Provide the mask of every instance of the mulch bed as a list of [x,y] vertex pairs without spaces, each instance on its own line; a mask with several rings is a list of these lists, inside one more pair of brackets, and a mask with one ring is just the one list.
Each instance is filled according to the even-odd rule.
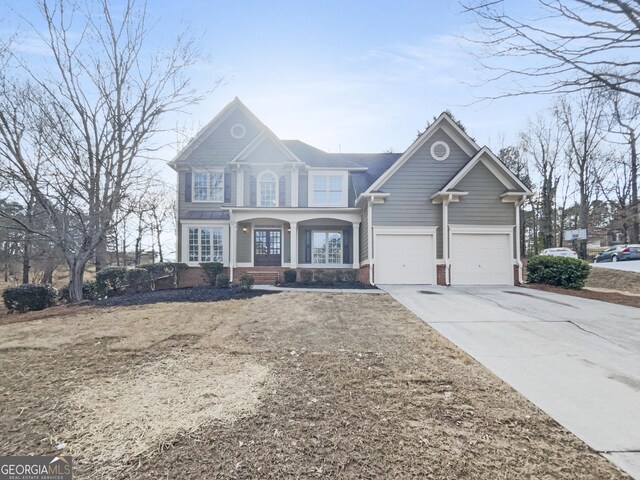
[[529,288],[561,294],[578,297],[596,300],[622,305],[640,308],[640,297],[610,292],[600,292],[589,290],[570,290],[548,285],[538,284],[527,284],[526,287]]
[[239,286],[233,285],[228,288],[224,289],[215,288],[211,286],[198,286],[186,288],[164,290],[121,295],[101,300],[91,302],[91,305],[102,307],[129,306],[151,304],[166,302],[213,302],[218,301],[247,299],[278,292],[259,290],[242,291]]

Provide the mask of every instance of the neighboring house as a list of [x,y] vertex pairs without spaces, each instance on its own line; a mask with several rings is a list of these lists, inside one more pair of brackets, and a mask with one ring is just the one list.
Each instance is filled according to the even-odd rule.
[[445,112],[402,154],[386,153],[364,154],[328,153],[297,140],[280,140],[236,98],[186,146],[169,165],[178,173],[177,260],[196,268],[200,262],[219,261],[227,267],[232,278],[249,271],[261,281],[272,274],[274,280],[285,269],[356,269],[360,280],[376,284],[513,284],[522,280],[519,245],[519,206],[531,192],[486,146],[481,148]]

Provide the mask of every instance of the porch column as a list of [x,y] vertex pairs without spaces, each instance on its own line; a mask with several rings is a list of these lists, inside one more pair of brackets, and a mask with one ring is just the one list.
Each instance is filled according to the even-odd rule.
[[352,264],[353,268],[359,268],[360,264],[359,255],[360,257],[359,248],[359,236],[360,222],[353,222],[353,234],[352,243],[353,247]]
[[292,269],[297,268],[298,264],[298,241],[297,226],[297,222],[290,222],[291,233],[290,236],[290,264]]
[[236,265],[236,258],[237,226],[237,222],[231,222],[230,226],[229,257],[229,273],[230,281],[233,282],[233,276],[234,268]]
[[242,207],[244,203],[244,170],[241,165],[238,165],[237,168],[236,201],[236,205]]

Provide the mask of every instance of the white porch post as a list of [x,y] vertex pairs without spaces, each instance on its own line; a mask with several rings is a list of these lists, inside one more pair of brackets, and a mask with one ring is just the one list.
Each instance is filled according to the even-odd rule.
[[298,268],[298,243],[297,222],[290,222],[291,231],[290,238],[290,264],[293,269]]
[[236,205],[242,207],[244,204],[244,171],[241,165],[237,165],[237,170],[236,195]]
[[445,285],[450,285],[450,276],[449,267],[450,263],[449,246],[448,214],[448,206],[452,199],[452,195],[449,195],[447,199],[442,201],[443,207],[443,225],[442,238],[443,256],[445,268]]
[[299,195],[299,170],[298,165],[293,165],[291,173],[291,207],[298,207],[299,201],[298,197]]
[[230,234],[229,257],[229,273],[230,281],[233,282],[233,276],[234,268],[236,265],[236,254],[237,222],[231,222],[230,227]]
[[354,268],[360,268],[360,259],[359,261],[360,256],[359,247],[360,247],[359,242],[360,242],[359,237],[360,222],[353,222],[353,234],[352,243],[353,247],[352,266]]

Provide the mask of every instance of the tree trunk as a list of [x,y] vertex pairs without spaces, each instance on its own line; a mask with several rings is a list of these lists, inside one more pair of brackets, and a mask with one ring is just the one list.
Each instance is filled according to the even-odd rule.
[[[580,184],[580,205],[579,228],[587,230],[588,235],[589,213],[589,198],[586,191],[586,182],[581,179]],[[587,257],[587,239],[579,241],[579,247],[578,254],[581,259],[585,260]]]
[[71,274],[71,278],[69,286],[70,297],[71,303],[80,303],[83,299],[83,278],[88,256],[86,259],[78,258],[74,258],[70,261],[68,260],[69,269]]
[[23,258],[22,281],[23,284],[29,284],[29,274],[31,266],[30,263],[30,235],[25,231],[25,239],[23,245]]
[[631,157],[631,220],[630,243],[640,243],[640,219],[639,217],[640,207],[638,203],[638,164],[636,140],[635,131],[632,130],[630,135]]
[[161,241],[161,232],[160,228],[156,228],[157,242],[158,248],[159,262],[162,263],[163,261],[163,255]]

